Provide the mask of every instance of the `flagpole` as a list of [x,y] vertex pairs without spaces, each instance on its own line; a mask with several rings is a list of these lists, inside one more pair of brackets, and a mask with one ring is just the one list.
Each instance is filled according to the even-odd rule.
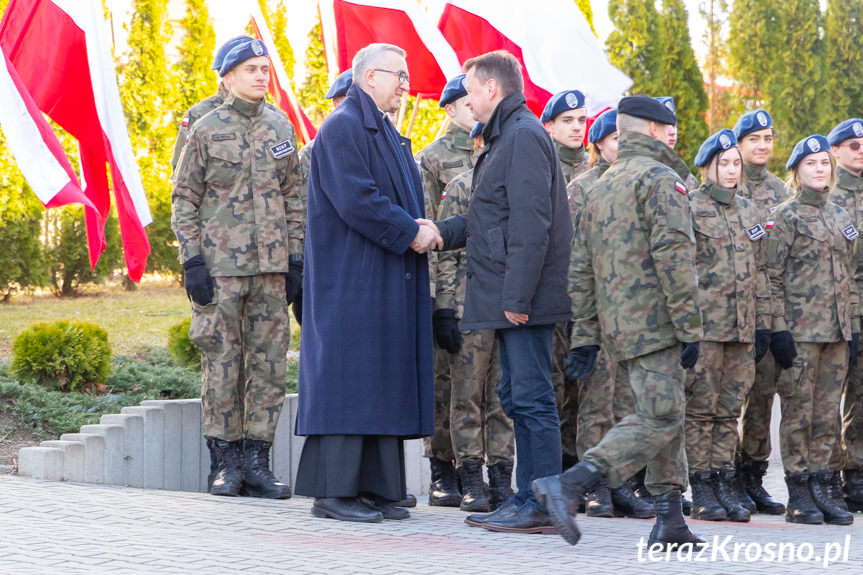
[[449,116],[446,116],[442,122],[434,138],[435,139],[439,138],[445,131],[448,127],[450,120]]
[[397,118],[396,127],[397,131],[401,134],[401,127],[406,113],[406,109],[409,96],[407,92],[403,92],[400,107]]
[[406,132],[404,136],[409,138],[412,131],[419,108],[419,105],[422,100],[422,94],[417,94],[417,95]]

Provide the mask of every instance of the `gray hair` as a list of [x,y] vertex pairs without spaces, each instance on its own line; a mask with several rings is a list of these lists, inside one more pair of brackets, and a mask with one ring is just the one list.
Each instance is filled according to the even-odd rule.
[[402,58],[406,57],[406,52],[401,48],[392,44],[380,43],[374,43],[366,46],[357,52],[352,61],[353,78],[353,82],[362,88],[366,88],[365,77],[365,72],[378,66],[382,65],[384,56],[386,52],[393,52],[397,54]]
[[634,132],[649,135],[649,127],[650,121],[646,119],[623,113],[618,113],[617,120],[617,128],[619,133],[628,132]]

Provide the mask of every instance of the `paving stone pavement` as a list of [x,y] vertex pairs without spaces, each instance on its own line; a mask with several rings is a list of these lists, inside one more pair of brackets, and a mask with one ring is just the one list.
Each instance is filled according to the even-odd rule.
[[[787,525],[782,518],[757,515],[749,525],[690,521],[694,531],[719,543],[731,536],[712,561],[711,552],[684,562],[673,555],[652,563],[645,549],[639,561],[637,542],[648,535],[653,522],[629,519],[594,519],[579,517],[583,540],[572,547],[556,535],[501,535],[463,525],[464,513],[456,509],[435,508],[420,503],[409,520],[357,525],[310,516],[311,499],[302,498],[280,501],[239,498],[218,498],[204,494],[47,482],[8,475],[0,477],[0,575],[133,573],[372,574],[458,574],[627,573],[702,573],[863,573],[863,514],[852,527]],[[787,498],[779,470],[771,469],[766,486],[780,499]],[[770,545],[785,544],[782,561],[768,561]],[[834,563],[824,567],[824,555],[834,557]],[[760,551],[760,560],[747,563],[746,550],[753,559]],[[743,544],[735,561],[734,543]],[[789,544],[794,544],[793,561],[789,560]],[[811,552],[811,561],[800,561]]]

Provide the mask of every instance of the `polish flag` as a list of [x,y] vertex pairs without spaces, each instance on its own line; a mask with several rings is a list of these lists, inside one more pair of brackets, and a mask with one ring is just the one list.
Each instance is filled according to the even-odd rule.
[[552,95],[563,90],[577,89],[585,93],[587,113],[592,116],[606,108],[614,106],[633,83],[626,75],[610,64],[598,40],[591,30],[583,14],[572,0],[545,0],[529,2],[522,0],[449,0],[445,6],[437,25],[458,56],[460,62],[494,50],[507,50],[522,63],[525,87],[524,91],[528,107],[539,116]]
[[[105,246],[104,227],[111,204],[106,164],[110,170],[129,278],[138,282],[145,269],[150,248],[144,228],[152,219],[138,171],[125,122],[101,0],[11,0],[0,24],[0,48],[19,75],[21,84],[30,94],[35,105],[77,140],[80,154],[84,194],[94,209],[85,210],[91,266],[95,266]],[[4,94],[0,107],[15,106],[14,94]],[[20,163],[28,145],[23,139],[19,145],[25,151],[15,159]],[[49,200],[46,206],[59,205]]]
[[257,0],[249,0],[250,13],[254,36],[265,44],[269,50],[270,68],[270,81],[268,89],[278,107],[285,112],[289,120],[295,128],[297,139],[300,144],[306,144],[316,136],[316,129],[303,110],[290,87],[289,78],[278,53],[272,36]]
[[417,2],[398,0],[320,0],[319,5],[325,48],[331,79],[335,78],[338,73],[351,68],[353,58],[360,49],[371,43],[387,43],[396,45],[407,51],[406,59],[411,80],[410,91],[411,95],[421,94],[425,97],[438,98],[448,79],[461,74],[461,68],[458,57],[436,26],[434,21]]

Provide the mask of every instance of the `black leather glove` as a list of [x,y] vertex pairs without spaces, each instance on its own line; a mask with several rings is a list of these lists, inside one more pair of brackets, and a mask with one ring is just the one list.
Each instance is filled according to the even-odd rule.
[[598,345],[590,345],[572,348],[569,352],[566,360],[565,371],[566,375],[573,379],[583,379],[590,375],[594,368],[599,349]]
[[196,255],[189,259],[183,263],[184,275],[184,285],[189,299],[194,303],[201,306],[211,303],[214,295],[214,283],[201,255]]
[[289,264],[289,271],[285,275],[286,299],[288,304],[292,303],[300,292],[302,288],[303,276],[303,263],[302,259],[294,259],[294,256],[291,256],[291,260]]
[[859,333],[852,333],[852,339],[849,343],[849,364],[853,364],[857,357],[859,349]]
[[298,324],[301,325],[302,323],[302,297],[303,293],[302,288],[294,299],[292,305],[292,311],[295,318]]
[[685,369],[690,369],[694,367],[699,357],[700,351],[700,342],[681,342],[680,365]]
[[454,309],[438,309],[433,314],[433,326],[435,339],[439,347],[451,353],[457,353],[460,349],[462,339],[458,324],[458,320]]
[[755,335],[755,362],[758,363],[766,354],[769,349],[770,341],[770,331],[765,329],[761,330],[756,330]]
[[771,333],[770,349],[776,361],[783,369],[787,369],[791,367],[794,359],[797,355],[794,341],[790,332],[786,330]]

